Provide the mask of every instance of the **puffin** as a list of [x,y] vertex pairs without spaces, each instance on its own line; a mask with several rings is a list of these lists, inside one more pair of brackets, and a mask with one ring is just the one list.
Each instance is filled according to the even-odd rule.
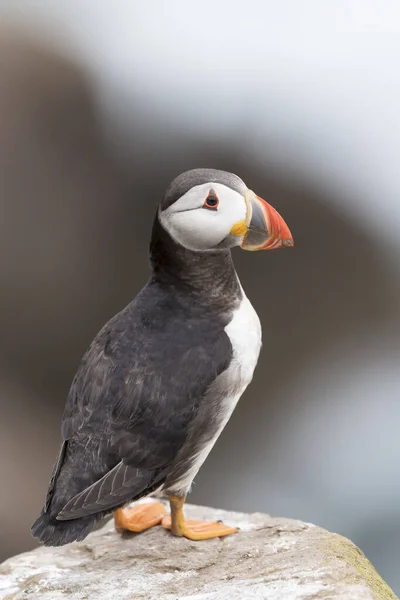
[[182,173],[171,182],[156,212],[150,242],[151,277],[135,298],[100,330],[83,357],[68,393],[61,428],[61,445],[40,516],[32,526],[32,534],[47,546],[58,546],[84,539],[100,520],[113,514],[116,531],[139,533],[159,524],[174,535],[197,541],[234,534],[237,530],[222,523],[185,520],[183,507],[194,479],[228,421],[238,401],[252,379],[262,345],[260,321],[241,285],[231,257],[231,250],[236,247],[251,251],[268,250],[293,246],[293,237],[283,218],[271,205],[251,191],[237,175],[221,170],[199,168]]

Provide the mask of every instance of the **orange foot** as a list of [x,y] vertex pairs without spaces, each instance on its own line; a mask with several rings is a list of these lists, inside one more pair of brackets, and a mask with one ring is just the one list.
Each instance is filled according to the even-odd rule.
[[[179,533],[172,532],[176,535],[185,537],[188,539],[195,541],[205,540],[230,535],[238,532],[238,529],[233,528],[226,526],[222,523],[216,522],[207,522],[199,520],[185,520],[181,530]],[[162,526],[167,529],[171,530],[171,518],[167,516],[162,519]]]
[[115,510],[114,517],[115,528],[119,533],[126,530],[139,533],[161,523],[167,512],[163,504],[156,502],[149,503],[144,503],[128,508]]
[[183,497],[171,496],[170,498],[171,516],[165,516],[162,520],[163,527],[170,530],[174,535],[196,541],[205,540],[229,535],[239,532],[234,528],[228,527],[221,523],[217,522],[206,522],[198,520],[185,520],[183,513],[183,505],[185,500]]

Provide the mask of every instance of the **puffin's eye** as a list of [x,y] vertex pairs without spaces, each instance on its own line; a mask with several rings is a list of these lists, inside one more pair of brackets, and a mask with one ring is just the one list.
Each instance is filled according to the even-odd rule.
[[213,210],[217,210],[219,204],[219,200],[215,193],[214,192],[210,192],[204,203],[203,207],[209,209]]

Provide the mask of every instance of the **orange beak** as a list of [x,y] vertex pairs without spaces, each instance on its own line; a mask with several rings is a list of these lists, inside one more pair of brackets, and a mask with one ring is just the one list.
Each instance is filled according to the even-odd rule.
[[284,220],[272,206],[249,190],[245,193],[245,197],[250,217],[247,232],[244,237],[241,247],[246,250],[252,251],[277,249],[283,247],[290,247],[294,245],[293,237],[287,225]]

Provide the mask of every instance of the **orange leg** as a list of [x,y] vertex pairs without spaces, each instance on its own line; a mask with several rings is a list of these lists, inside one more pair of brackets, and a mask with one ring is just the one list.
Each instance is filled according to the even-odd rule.
[[126,530],[138,533],[142,532],[152,527],[161,523],[163,518],[167,513],[164,505],[158,502],[157,502],[139,504],[135,506],[123,509],[116,510],[114,514],[114,521],[116,530],[121,532]]
[[162,519],[163,528],[170,529],[175,536],[184,537],[194,541],[205,540],[237,533],[237,529],[226,526],[218,522],[207,522],[196,520],[185,520],[183,512],[183,505],[186,499],[176,496],[169,497],[171,512],[171,516],[167,516]]

